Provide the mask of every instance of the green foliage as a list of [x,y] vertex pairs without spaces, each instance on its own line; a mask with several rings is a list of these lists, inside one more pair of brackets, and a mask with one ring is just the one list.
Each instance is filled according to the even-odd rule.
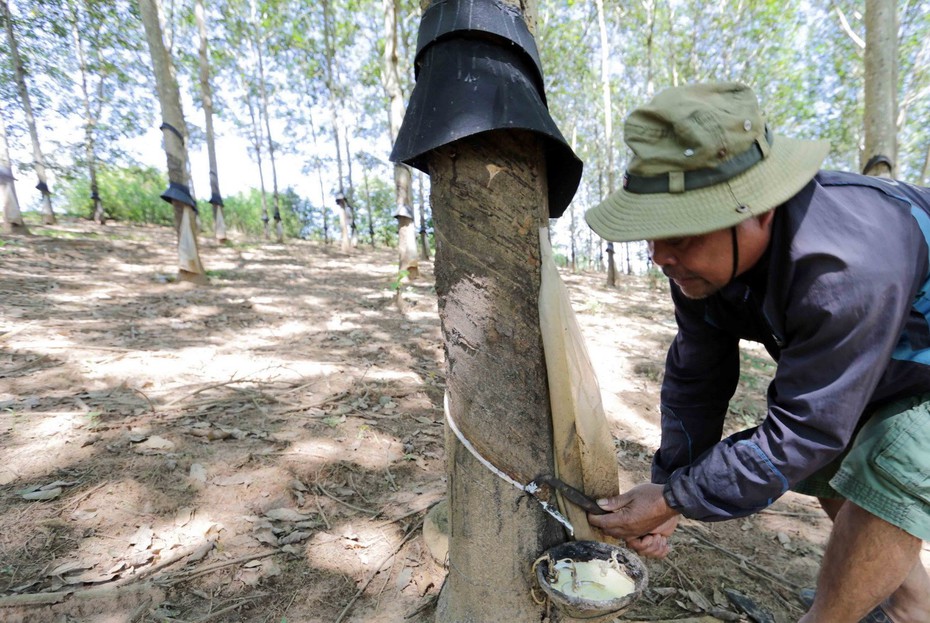
[[[125,221],[169,225],[174,223],[174,214],[171,205],[160,198],[168,185],[166,176],[154,168],[133,166],[125,168],[104,167],[98,173],[98,192],[108,218]],[[68,215],[87,218],[91,218],[93,209],[89,188],[89,181],[85,176],[79,176],[62,179],[58,194],[61,209]]]

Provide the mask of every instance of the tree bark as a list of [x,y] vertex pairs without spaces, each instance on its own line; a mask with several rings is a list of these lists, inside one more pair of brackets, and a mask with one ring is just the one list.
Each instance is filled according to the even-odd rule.
[[3,226],[4,233],[30,234],[25,224],[22,217],[15,188],[15,181],[13,176],[6,130],[6,122],[0,114],[0,204],[2,204],[4,217]]
[[255,150],[259,176],[260,186],[261,210],[261,219],[263,223],[263,234],[265,239],[270,238],[268,210],[262,159],[262,132],[255,113],[255,106],[252,100],[251,88],[248,83],[244,78],[243,83],[246,90],[246,101],[250,115],[251,125],[251,138],[253,149]]
[[42,151],[25,76],[25,71],[21,57],[19,53],[13,25],[12,17],[7,0],[0,0],[0,8],[6,29],[9,52],[16,83],[31,139],[33,150],[33,164],[38,180],[37,189],[41,191],[43,207],[43,223],[48,224],[55,224],[57,220],[53,211],[47,175],[45,159]]
[[[553,457],[548,386],[539,325],[538,300],[540,281],[539,228],[548,222],[547,193],[543,151],[538,137],[524,132],[498,131],[461,140],[434,153],[430,163],[436,241],[436,287],[447,363],[447,396],[449,416],[479,453],[520,482],[527,483],[539,472],[552,469]],[[526,622],[542,620],[545,608],[532,600],[531,563],[546,549],[565,540],[563,529],[526,495],[485,468],[453,436],[447,435],[450,523],[450,572],[442,591],[437,616],[437,622]]]
[[197,0],[195,7],[195,14],[199,35],[199,74],[202,102],[205,118],[205,125],[208,154],[210,186],[211,194],[210,201],[212,206],[214,223],[214,235],[216,240],[221,243],[227,241],[227,233],[224,215],[222,198],[218,178],[218,169],[215,142],[215,135],[213,123],[213,105],[212,90],[210,82],[210,65],[208,53],[208,37],[203,4],[202,0]]
[[423,177],[423,173],[418,173],[418,190],[419,208],[420,226],[419,231],[420,253],[420,259],[426,261],[430,261],[430,254],[427,236],[425,198],[424,194]]
[[96,118],[93,111],[88,83],[88,70],[81,33],[80,20],[78,10],[74,3],[69,3],[72,36],[75,54],[78,62],[81,79],[80,83],[84,108],[85,120],[85,156],[87,163],[89,178],[91,206],[90,218],[103,226],[106,222],[106,216],[99,193],[97,177],[95,139]]
[[339,125],[337,84],[335,72],[335,45],[333,39],[332,9],[330,0],[321,0],[323,12],[323,25],[325,60],[325,82],[329,96],[330,110],[333,137],[336,149],[336,157],[338,181],[338,193],[344,201],[337,200],[337,204],[341,230],[341,250],[349,253],[351,246],[349,227],[349,218],[345,201],[348,197],[343,182],[343,166]]
[[262,48],[262,35],[254,14],[252,15],[255,20],[253,24],[254,36],[253,43],[256,55],[258,67],[258,74],[261,102],[260,114],[264,122],[270,163],[272,175],[273,193],[273,201],[276,238],[277,242],[283,242],[283,228],[280,210],[280,200],[277,179],[276,165],[274,151],[274,143],[271,131],[269,109]]
[[[612,102],[609,71],[610,63],[610,48],[607,34],[606,19],[603,0],[595,0],[597,9],[600,43],[601,77],[602,95],[604,114],[605,148],[607,159],[608,194],[614,193],[615,188],[614,155],[612,125]],[[607,248],[608,252],[607,283],[608,287],[616,287],[617,281],[616,277],[617,273],[615,260],[613,243],[608,242]]]
[[[866,28],[866,42],[864,58],[865,77],[864,149],[860,156],[860,167],[864,174],[885,177],[895,177],[897,167],[896,121],[897,115],[897,59],[898,48],[896,3],[885,0],[866,0],[865,24]],[[876,161],[876,156],[884,156],[891,162]]]
[[[186,139],[187,134],[174,67],[164,42],[161,24],[161,8],[159,0],[138,0],[152,60],[157,90],[163,121],[162,127],[163,131],[169,181],[190,188]],[[178,237],[179,265],[179,278],[184,281],[206,284],[207,280],[199,255],[196,227],[196,212],[193,206],[172,199],[175,215],[175,224]]]
[[[419,277],[418,256],[412,199],[412,180],[409,166],[395,162],[394,169],[396,217],[398,224],[398,241],[399,271],[412,280]],[[401,88],[397,49],[397,0],[383,0],[385,24],[385,46],[383,60],[383,80],[385,91],[390,103],[389,111],[391,140],[393,144],[400,129],[404,116],[404,95]]]

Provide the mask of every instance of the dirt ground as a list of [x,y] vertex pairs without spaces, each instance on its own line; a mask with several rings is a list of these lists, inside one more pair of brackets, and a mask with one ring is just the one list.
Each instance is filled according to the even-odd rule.
[[[396,305],[396,258],[394,250],[359,248],[347,254],[318,243],[289,241],[286,245],[239,240],[223,246],[202,238],[201,254],[212,284],[201,288],[174,282],[176,255],[172,229],[66,222],[54,227],[33,226],[34,236],[0,238],[0,621],[56,622],[428,622],[445,570],[429,555],[421,534],[423,515],[445,495],[442,416],[443,354],[430,262],[421,262],[422,279],[402,287],[403,310]],[[713,525],[684,521],[666,561],[649,561],[650,589],[624,620],[739,620],[726,590],[747,594],[779,623],[797,620],[802,611],[795,592],[812,585],[829,526],[823,513],[807,498],[788,495],[754,518]],[[657,392],[666,345],[675,331],[663,285],[646,278],[623,278],[618,289],[605,288],[603,274],[564,274],[601,383],[624,483],[643,481],[658,437]],[[769,366],[761,352],[746,350],[744,382],[733,404],[733,429],[757,419]]]

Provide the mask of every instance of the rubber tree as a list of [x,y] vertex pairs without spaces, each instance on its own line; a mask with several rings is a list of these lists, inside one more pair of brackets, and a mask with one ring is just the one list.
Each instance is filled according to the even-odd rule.
[[323,53],[325,62],[323,64],[323,80],[326,85],[326,90],[329,100],[330,121],[332,125],[333,142],[336,147],[336,173],[339,179],[336,191],[336,206],[339,217],[339,227],[341,232],[340,245],[343,252],[348,252],[351,247],[349,228],[348,198],[343,180],[342,143],[340,139],[339,110],[341,103],[341,98],[339,85],[338,68],[336,61],[336,46],[333,19],[333,5],[332,0],[321,0],[323,15]]
[[[419,270],[412,196],[412,178],[410,168],[403,163],[395,163],[394,168],[395,198],[395,215],[398,225],[398,240],[399,272],[406,275],[407,279],[416,279],[419,275]],[[389,119],[391,142],[395,141],[404,116],[404,96],[401,86],[398,62],[398,0],[382,0],[384,15],[384,31],[385,41],[383,57],[382,79],[385,91],[389,101]]]
[[[280,195],[278,187],[275,153],[275,145],[271,131],[268,89],[264,59],[264,52],[265,38],[262,27],[257,4],[254,0],[251,3],[251,39],[256,68],[259,92],[259,111],[264,127],[264,137],[267,142],[267,146],[272,176],[273,217],[275,221],[275,232],[277,242],[283,242],[283,227],[280,209]],[[267,236],[267,220],[266,222],[266,238]]]
[[20,209],[15,187],[15,180],[12,169],[5,121],[0,113],[0,201],[3,211],[3,232],[9,234],[15,233],[28,234],[29,232],[23,220]]
[[897,133],[896,129],[897,115],[897,61],[898,47],[896,3],[885,0],[866,0],[865,23],[866,29],[864,59],[865,75],[864,98],[864,148],[860,154],[860,167],[864,174],[885,177],[895,177],[897,170]]
[[31,140],[33,152],[33,165],[38,181],[36,188],[41,192],[43,209],[43,223],[48,224],[55,224],[56,220],[51,201],[51,193],[48,182],[45,157],[42,151],[26,78],[27,72],[22,58],[19,52],[12,16],[7,0],[0,0],[0,17],[5,25],[7,44],[20,102],[24,113]]
[[[610,46],[607,32],[606,19],[603,0],[595,0],[598,19],[600,51],[601,82],[604,128],[604,133],[607,170],[607,194],[613,193],[615,189],[615,183],[613,135],[613,120],[610,75]],[[607,286],[616,287],[617,283],[617,274],[615,258],[615,251],[613,242],[607,242]]]
[[190,193],[188,158],[186,142],[187,133],[174,66],[164,40],[162,28],[161,8],[159,0],[139,0],[139,6],[150,51],[158,98],[163,120],[161,127],[163,131],[169,182],[169,187],[161,197],[173,205],[175,220],[175,227],[178,239],[179,265],[179,280],[205,284],[207,280],[199,255],[196,227],[196,204]]
[[[446,29],[417,51],[418,80],[391,158],[429,172],[436,244],[435,269],[438,303],[446,360],[446,442],[449,518],[449,572],[440,595],[435,619],[440,622],[536,622],[544,620],[547,609],[532,598],[532,563],[543,551],[566,540],[565,530],[532,499],[477,458],[476,454],[518,483],[527,483],[539,472],[554,468],[548,384],[539,321],[539,289],[541,281],[540,230],[568,206],[563,191],[573,195],[581,175],[580,165],[559,133],[560,144],[533,124],[552,123],[545,108],[535,44],[523,21],[534,22],[535,2],[484,0],[439,0],[426,7],[421,23],[421,34],[437,24]],[[469,21],[472,10],[483,12],[482,31],[476,35],[460,25]],[[572,158],[549,160],[559,146],[568,151]],[[576,161],[578,166],[572,183],[561,177]],[[469,66],[469,72],[455,72],[455,66]]]
[[89,70],[82,30],[81,6],[75,2],[69,2],[67,6],[69,22],[72,38],[73,51],[79,68],[79,83],[81,92],[84,116],[84,147],[88,170],[91,206],[90,218],[102,225],[106,223],[106,216],[100,196],[97,175],[96,141],[95,130],[99,109],[92,101]]
[[208,150],[209,173],[211,194],[209,201],[213,209],[214,232],[215,239],[221,243],[227,241],[227,233],[223,207],[222,195],[220,191],[213,121],[213,98],[210,80],[210,64],[208,52],[208,33],[202,0],[197,0],[195,7],[195,15],[199,36],[199,48],[198,52],[200,89],[205,118],[206,141]]

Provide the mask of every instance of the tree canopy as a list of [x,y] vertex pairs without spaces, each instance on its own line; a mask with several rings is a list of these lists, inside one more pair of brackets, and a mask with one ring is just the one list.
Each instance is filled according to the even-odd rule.
[[[267,169],[270,150],[280,161],[281,186],[298,196],[306,222],[321,228],[325,211],[335,210],[334,194],[344,188],[362,215],[366,215],[371,188],[392,185],[388,100],[383,84],[385,35],[384,4],[375,0],[329,0],[308,3],[289,0],[221,0],[205,3],[222,179],[229,195],[249,196],[258,183],[258,154]],[[619,130],[628,111],[664,87],[692,81],[733,80],[749,83],[757,92],[776,131],[800,137],[830,139],[832,146],[827,167],[857,171],[863,145],[865,0],[802,1],[798,0],[648,0],[632,3],[604,0],[612,126]],[[9,0],[10,12],[49,166],[59,180],[78,181],[87,176],[85,143],[92,134],[98,159],[114,177],[123,177],[159,164],[157,107],[137,7],[126,0]],[[536,30],[550,108],[564,135],[585,163],[585,173],[571,209],[554,227],[557,250],[566,254],[571,231],[582,255],[596,257],[599,246],[581,222],[582,213],[607,193],[608,162],[621,171],[628,155],[620,131],[613,131],[610,146],[605,144],[598,19],[594,0],[539,0]],[[898,177],[926,184],[930,126],[930,5],[910,0],[898,1]],[[193,0],[179,0],[166,4],[166,34],[178,71],[193,156],[192,173],[198,201],[205,199],[209,189],[198,78],[198,39]],[[0,112],[8,130],[14,167],[23,179],[32,169],[32,156],[8,46],[0,46]],[[413,57],[421,7],[415,0],[397,0],[401,89],[408,98],[414,82]],[[265,134],[253,119],[265,90],[270,131]],[[393,225],[391,210],[378,206],[371,212],[379,232]],[[31,188],[20,188],[24,208],[32,207]],[[125,207],[109,206],[112,214],[128,212]]]

